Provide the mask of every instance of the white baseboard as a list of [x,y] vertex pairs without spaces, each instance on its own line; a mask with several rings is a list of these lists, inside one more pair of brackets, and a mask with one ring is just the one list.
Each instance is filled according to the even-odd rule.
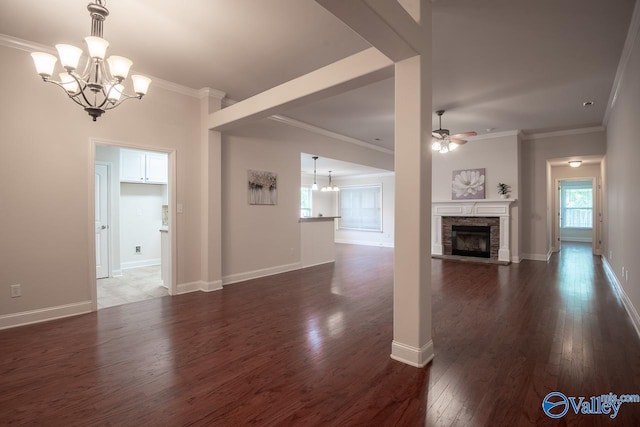
[[323,261],[308,265],[301,265],[300,269],[301,268],[308,268],[312,267],[326,264],[335,262],[335,260],[331,260],[329,261]]
[[434,356],[434,350],[433,341],[431,340],[421,348],[418,348],[400,343],[394,340],[392,343],[392,352],[390,357],[394,360],[416,367],[421,368],[423,367],[433,360]]
[[526,260],[542,261],[547,262],[550,260],[551,256],[553,253],[553,249],[552,247],[547,254],[532,254],[524,253],[521,255],[521,259]]
[[222,288],[222,280],[208,282],[200,281],[190,282],[186,283],[178,284],[176,294],[179,295],[194,292],[200,291],[205,292],[209,292],[223,289]]
[[123,275],[122,269],[112,270],[112,277],[122,277]]
[[523,258],[519,256],[512,256],[511,258],[511,262],[514,263],[519,263],[521,262]]
[[43,322],[51,320],[74,316],[88,313],[92,311],[92,305],[91,301],[85,301],[76,303],[28,311],[4,315],[0,316],[0,330],[15,327]]
[[295,270],[301,269],[303,265],[299,262],[295,263],[272,267],[240,273],[224,276],[222,279],[222,284],[226,286],[227,285],[252,279],[263,277]]
[[335,243],[344,244],[350,244],[367,246],[386,247],[393,248],[395,243],[391,242],[380,242],[366,241],[346,239],[335,239]]
[[603,265],[607,275],[613,284],[614,290],[621,300],[626,311],[629,316],[639,338],[640,338],[640,316],[633,304],[624,290],[621,283],[613,270],[606,257],[602,256]]
[[121,264],[121,269],[123,270],[143,267],[161,265],[161,260],[162,259],[159,258],[155,259],[150,259],[137,261],[123,262]]

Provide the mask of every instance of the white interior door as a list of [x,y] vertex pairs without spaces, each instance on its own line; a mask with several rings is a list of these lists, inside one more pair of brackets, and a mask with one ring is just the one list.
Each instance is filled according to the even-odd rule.
[[109,169],[108,165],[95,163],[95,225],[96,269],[96,275],[98,279],[109,277],[109,243],[108,232],[109,220],[108,215],[109,211],[108,206],[108,195]]

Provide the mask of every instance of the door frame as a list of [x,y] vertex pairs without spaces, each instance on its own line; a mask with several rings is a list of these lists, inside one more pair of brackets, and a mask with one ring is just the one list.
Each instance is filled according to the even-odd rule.
[[[113,214],[112,209],[112,192],[111,183],[113,167],[113,163],[104,161],[94,161],[94,174],[95,172],[95,165],[103,165],[107,167],[107,175],[108,179],[107,192],[107,203],[106,201],[107,209],[107,244],[108,248],[107,252],[108,264],[108,276],[113,278],[113,250],[112,245],[113,241],[112,228],[112,218]],[[95,202],[95,180],[94,182],[94,204]],[[95,203],[94,205],[94,216],[95,214]],[[95,215],[94,217],[94,225],[95,223]]]
[[97,311],[97,290],[95,256],[96,245],[95,234],[95,177],[96,145],[102,145],[141,150],[161,152],[168,154],[168,171],[169,239],[169,247],[170,259],[168,267],[169,279],[168,291],[169,295],[177,295],[177,256],[176,252],[177,244],[176,233],[177,229],[176,194],[177,196],[176,150],[166,148],[98,138],[89,138],[88,175],[88,231],[89,253],[94,255],[89,257],[89,277],[88,284],[92,311]]
[[598,179],[593,176],[580,178],[578,177],[555,179],[554,198],[554,203],[555,207],[554,214],[554,232],[553,251],[558,252],[561,246],[560,233],[560,214],[561,210],[560,195],[560,183],[563,181],[591,181],[593,194],[592,207],[592,253],[597,254],[599,250],[599,216],[600,204],[599,200],[600,195]]

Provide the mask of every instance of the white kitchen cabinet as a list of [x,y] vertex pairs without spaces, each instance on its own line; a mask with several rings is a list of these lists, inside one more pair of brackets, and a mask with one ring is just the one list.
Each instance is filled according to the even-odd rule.
[[138,150],[120,149],[120,181],[124,182],[154,184],[166,184],[168,181],[168,156],[164,153],[147,152]]

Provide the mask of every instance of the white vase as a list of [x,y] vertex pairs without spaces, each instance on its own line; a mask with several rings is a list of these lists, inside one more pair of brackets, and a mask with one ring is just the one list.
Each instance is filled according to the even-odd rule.
[[503,199],[507,199],[508,197],[508,195],[506,194],[500,194],[500,198]]

